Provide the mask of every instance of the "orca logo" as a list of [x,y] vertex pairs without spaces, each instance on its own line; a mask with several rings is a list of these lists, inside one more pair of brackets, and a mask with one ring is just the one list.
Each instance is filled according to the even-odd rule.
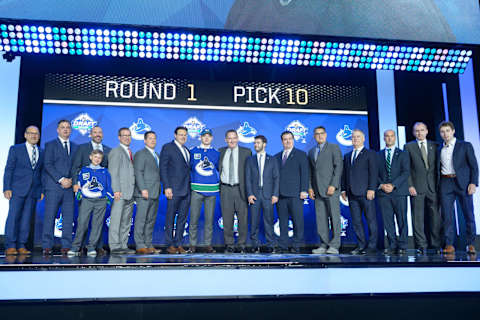
[[132,123],[132,124],[129,129],[130,129],[132,137],[132,139],[139,140],[144,140],[144,133],[151,130],[151,126],[145,123],[143,119],[143,118],[138,117],[137,122]]
[[83,195],[89,198],[99,198],[101,195],[104,188],[102,184],[98,181],[96,177],[92,177],[92,179],[84,184],[81,189]]
[[[238,238],[238,219],[236,213],[234,215],[234,224],[233,226],[234,236],[237,236]],[[218,220],[218,224],[219,228],[223,230],[224,228],[223,221],[223,217],[220,217]]]
[[[289,237],[293,237],[294,233],[293,228],[293,224],[292,220],[289,219],[288,226],[288,235]],[[277,220],[274,224],[274,233],[278,236],[280,236],[280,230],[279,219],[277,219]]]
[[257,130],[249,125],[249,123],[245,121],[237,130],[238,138],[239,136],[239,141],[243,143],[252,143],[254,142],[254,138],[257,134]]
[[337,141],[341,144],[345,146],[352,146],[352,137],[353,129],[352,131],[349,127],[349,125],[344,125],[344,128],[339,130],[339,131],[336,136]]
[[293,134],[295,141],[299,141],[302,143],[306,143],[306,137],[308,133],[308,128],[304,125],[298,120],[294,120],[286,126],[285,130],[290,132]]
[[212,176],[214,173],[215,166],[214,165],[212,162],[211,163],[206,155],[203,160],[198,162],[198,163],[195,167],[196,172],[203,176]]
[[78,131],[83,135],[91,131],[92,128],[96,125],[97,125],[97,121],[96,121],[90,117],[87,113],[83,113],[79,115],[76,118],[71,121],[71,126],[73,129]]
[[200,141],[200,134],[202,130],[207,126],[204,124],[199,120],[195,117],[189,117],[183,124],[183,126],[187,128],[189,136],[194,139],[196,138]]

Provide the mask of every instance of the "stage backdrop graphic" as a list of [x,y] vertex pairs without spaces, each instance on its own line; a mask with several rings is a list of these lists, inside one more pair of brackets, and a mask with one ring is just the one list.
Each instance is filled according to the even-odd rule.
[[[247,102],[249,89],[241,90],[239,83],[231,84],[226,94],[218,88],[228,88],[227,83],[219,83],[215,90],[197,90],[194,95],[197,100],[191,102],[197,104],[187,104],[191,93],[189,84],[202,88],[201,83],[177,79],[161,80],[144,79],[140,86],[144,83],[161,83],[165,86],[169,83],[174,84],[163,98],[176,96],[167,103],[141,103],[131,95],[127,85],[114,96],[114,77],[104,76],[48,75],[46,85],[46,99],[44,100],[42,130],[43,136],[42,145],[56,137],[57,122],[62,118],[70,121],[73,129],[71,139],[75,143],[85,143],[90,141],[89,132],[94,125],[100,125],[104,132],[104,143],[112,148],[118,145],[117,130],[121,127],[129,127],[132,132],[132,151],[135,152],[144,147],[143,134],[150,129],[157,133],[157,144],[156,151],[160,152],[162,145],[173,140],[174,129],[181,125],[188,127],[188,148],[199,145],[199,133],[204,126],[212,129],[214,138],[213,145],[216,149],[225,145],[224,134],[230,128],[238,131],[240,145],[253,149],[254,135],[263,134],[268,138],[267,153],[274,155],[282,150],[280,135],[285,130],[293,131],[295,139],[295,146],[300,149],[306,151],[315,146],[313,131],[315,127],[321,125],[325,127],[328,134],[328,141],[339,145],[343,153],[351,151],[351,133],[354,128],[358,128],[366,132],[368,142],[368,117],[361,104],[356,106],[358,110],[319,109],[314,102],[306,109],[296,104],[297,109],[279,107],[266,104],[253,103],[251,107]],[[294,93],[294,101],[303,104],[307,98],[312,101],[321,101],[319,94],[322,90],[312,85],[305,85],[302,92],[299,88],[304,85],[268,84],[255,83],[249,86],[256,88],[280,88],[277,93],[279,102],[284,102],[282,92],[286,92],[286,102],[288,102],[289,88],[295,88],[291,92],[300,92],[298,102]],[[304,204],[305,228],[306,244],[318,243],[313,201],[307,200]],[[164,244],[164,232],[166,204],[166,198],[161,196],[154,234],[154,243]],[[348,207],[342,204],[342,233],[344,243],[355,242]],[[218,196],[214,221],[213,244],[223,244],[223,239],[220,203]],[[356,95],[362,95],[362,88],[349,88],[350,94],[344,94],[345,102]],[[40,228],[43,215],[43,204],[39,204],[36,229]],[[262,90],[252,100],[268,99],[268,89]],[[199,222],[199,240],[203,240],[203,214]],[[202,105],[196,103],[207,95],[212,104]],[[120,92],[129,97],[125,99],[131,102],[107,101],[120,98]],[[231,105],[215,105],[219,101],[226,100],[228,95],[231,100]],[[67,95],[78,98],[82,95],[85,100],[66,100]],[[186,88],[187,98],[183,100],[180,87]],[[61,220],[56,225],[56,234],[60,235]],[[188,221],[184,241],[188,243]],[[99,96],[102,91],[104,95],[104,101],[99,101]],[[96,86],[87,88],[81,86],[80,83]],[[277,218],[274,231],[279,232]],[[107,210],[106,226],[107,231],[109,210]],[[130,79],[131,84],[139,79]],[[77,82],[77,86],[71,86],[72,82]],[[66,88],[70,88],[71,92],[65,92]]]

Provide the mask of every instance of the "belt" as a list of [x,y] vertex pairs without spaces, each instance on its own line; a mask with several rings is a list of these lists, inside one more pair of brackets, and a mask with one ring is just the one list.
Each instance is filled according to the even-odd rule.
[[238,182],[237,184],[231,184],[223,183],[222,181],[221,185],[232,187],[233,187],[239,186]]
[[445,174],[447,175],[442,174],[441,177],[444,178],[455,178],[456,176],[456,174]]

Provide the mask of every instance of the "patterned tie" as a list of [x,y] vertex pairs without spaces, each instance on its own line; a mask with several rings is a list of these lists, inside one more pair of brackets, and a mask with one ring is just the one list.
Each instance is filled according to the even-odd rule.
[[391,150],[389,147],[387,150],[386,165],[388,179],[390,182],[391,174]]
[[36,166],[37,162],[37,153],[36,146],[33,146],[32,153],[32,155],[31,164],[33,170]]
[[229,176],[228,178],[229,184],[233,185],[234,183],[234,162],[233,151],[234,150],[230,149],[229,164]]
[[69,154],[68,144],[67,141],[64,141],[64,149],[66,150],[67,154],[68,156]]
[[132,152],[130,148],[128,148],[129,157],[132,163],[133,163],[133,157]]
[[282,166],[285,165],[286,161],[288,157],[288,151],[285,151],[283,156],[282,159]]
[[356,159],[357,155],[357,149],[355,149],[354,152],[351,162],[352,166],[353,164]]
[[259,154],[258,162],[259,174],[260,179],[259,180],[259,186],[262,187],[263,187],[263,175],[262,160],[263,154]]
[[153,155],[155,159],[157,166],[158,168],[159,166],[159,160],[155,152],[153,152]]
[[426,168],[427,169],[429,169],[427,154],[425,144],[426,143],[422,142],[419,144],[421,145],[420,149],[421,151],[421,155]]

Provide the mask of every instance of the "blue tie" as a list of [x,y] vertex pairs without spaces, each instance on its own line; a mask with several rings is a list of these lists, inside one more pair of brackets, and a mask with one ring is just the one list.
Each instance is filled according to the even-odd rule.
[[354,152],[353,157],[351,161],[352,166],[357,156],[357,151],[355,148]]

